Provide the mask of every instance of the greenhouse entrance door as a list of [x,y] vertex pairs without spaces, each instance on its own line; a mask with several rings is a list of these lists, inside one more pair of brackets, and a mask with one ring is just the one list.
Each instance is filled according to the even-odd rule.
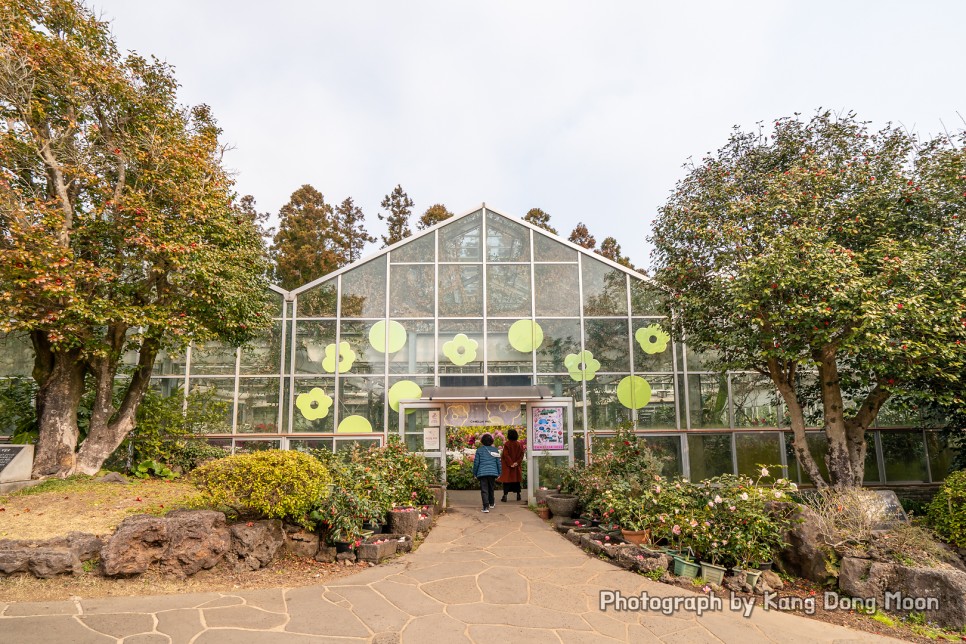
[[445,484],[446,470],[446,428],[444,422],[444,406],[443,402],[414,400],[412,401],[401,401],[399,405],[399,430],[400,438],[409,451],[417,453],[426,458],[431,468],[439,468],[441,482]]

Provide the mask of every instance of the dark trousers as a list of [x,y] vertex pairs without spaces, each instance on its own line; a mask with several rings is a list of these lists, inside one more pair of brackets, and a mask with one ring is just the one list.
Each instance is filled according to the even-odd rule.
[[494,476],[484,476],[479,478],[482,502],[484,508],[495,505],[495,492],[494,485],[496,477]]

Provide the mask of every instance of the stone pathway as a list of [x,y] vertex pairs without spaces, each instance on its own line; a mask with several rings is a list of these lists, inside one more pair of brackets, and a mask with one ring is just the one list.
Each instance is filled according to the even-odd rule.
[[478,493],[451,493],[450,508],[416,552],[325,586],[218,593],[4,604],[0,597],[0,642],[21,644],[42,643],[206,644],[252,642],[260,644],[315,642],[444,643],[455,642],[547,643],[616,642],[895,642],[885,638],[784,613],[755,611],[749,620],[728,610],[696,616],[683,613],[668,616],[652,612],[602,612],[597,608],[601,589],[618,590],[625,595],[681,596],[682,590],[654,582],[581,552],[520,504],[506,503],[487,514],[480,513]]

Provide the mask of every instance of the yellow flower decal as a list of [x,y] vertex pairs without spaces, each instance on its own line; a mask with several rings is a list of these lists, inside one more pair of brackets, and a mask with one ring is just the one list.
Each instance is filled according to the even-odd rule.
[[296,399],[296,405],[303,417],[309,420],[317,420],[327,416],[333,401],[321,388],[313,388],[309,392],[299,394]]
[[564,360],[564,364],[568,371],[571,378],[576,381],[592,381],[600,367],[600,362],[594,358],[592,352],[586,350],[576,354],[568,354]]
[[458,366],[462,366],[476,360],[478,342],[461,333],[443,345],[443,353],[452,363]]
[[[345,373],[350,370],[357,356],[348,343],[343,341],[339,343],[339,360],[338,367],[339,373]],[[325,349],[325,356],[322,362],[322,366],[324,370],[330,373],[334,373],[336,368],[335,360],[336,348],[336,344],[328,344]]]
[[635,338],[645,353],[650,354],[657,354],[665,351],[670,340],[670,335],[662,329],[660,325],[655,323],[645,327],[639,328],[635,333]]

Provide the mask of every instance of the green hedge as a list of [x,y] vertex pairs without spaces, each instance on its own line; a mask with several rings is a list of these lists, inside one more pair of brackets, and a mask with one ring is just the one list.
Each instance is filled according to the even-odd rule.
[[927,517],[929,523],[935,532],[947,542],[959,547],[966,547],[966,470],[961,470],[951,474],[946,478],[942,487],[928,506]]

